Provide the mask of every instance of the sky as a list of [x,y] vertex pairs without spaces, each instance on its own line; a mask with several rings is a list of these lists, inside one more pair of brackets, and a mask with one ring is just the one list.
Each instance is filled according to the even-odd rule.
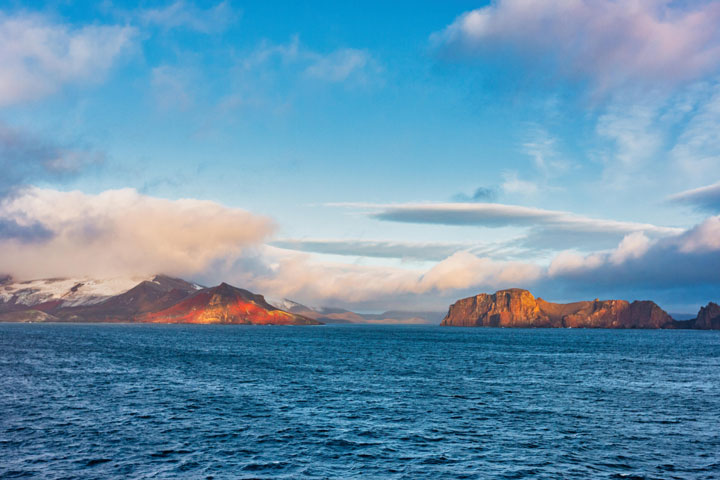
[[114,277],[167,273],[209,285],[223,281],[276,298],[289,298],[313,306],[340,306],[360,311],[444,309],[457,298],[517,286],[553,302],[598,298],[653,299],[670,312],[694,313],[701,304],[720,300],[720,23],[720,2],[651,0],[539,0],[350,2],[212,1],[106,2],[0,2],[0,270],[20,279],[73,276]]

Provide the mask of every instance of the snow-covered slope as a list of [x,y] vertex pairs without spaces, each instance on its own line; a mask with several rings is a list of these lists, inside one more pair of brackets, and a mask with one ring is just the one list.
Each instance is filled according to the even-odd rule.
[[271,299],[269,298],[265,300],[273,306],[281,310],[294,313],[301,311],[314,310],[314,309],[301,304],[292,300],[286,298],[280,299]]
[[53,301],[61,301],[61,306],[66,307],[96,304],[112,296],[125,292],[144,280],[152,280],[152,278],[144,278],[131,277],[127,278],[119,278],[101,279],[79,278],[40,279],[22,282],[14,282],[8,279],[0,285],[0,303],[31,306]]

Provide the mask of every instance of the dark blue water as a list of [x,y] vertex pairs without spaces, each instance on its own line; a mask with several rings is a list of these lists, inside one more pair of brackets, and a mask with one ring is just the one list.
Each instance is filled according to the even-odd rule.
[[660,331],[460,329],[456,328],[367,326],[273,327],[139,325],[30,325],[0,324],[0,477],[75,478],[507,478],[720,478],[720,332]]

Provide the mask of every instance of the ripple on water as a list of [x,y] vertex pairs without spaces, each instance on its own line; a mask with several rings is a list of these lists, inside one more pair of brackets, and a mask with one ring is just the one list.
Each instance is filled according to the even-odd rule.
[[254,328],[209,326],[121,325],[0,325],[0,478],[384,478],[394,479],[575,478],[720,479],[720,332],[445,329],[430,327],[349,326]]

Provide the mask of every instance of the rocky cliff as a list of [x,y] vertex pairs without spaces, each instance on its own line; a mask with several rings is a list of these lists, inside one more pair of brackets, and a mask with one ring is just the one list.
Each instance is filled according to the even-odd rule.
[[720,306],[715,303],[711,302],[706,306],[701,308],[696,319],[695,319],[693,327],[697,329],[707,329],[720,330]]
[[677,328],[676,323],[667,313],[651,301],[636,301],[631,303],[623,300],[597,300],[562,304],[547,302],[540,298],[535,298],[529,291],[520,289],[500,290],[494,294],[482,294],[460,300],[451,306],[441,326],[470,326],[532,328],[642,328],[646,329],[665,328]]

